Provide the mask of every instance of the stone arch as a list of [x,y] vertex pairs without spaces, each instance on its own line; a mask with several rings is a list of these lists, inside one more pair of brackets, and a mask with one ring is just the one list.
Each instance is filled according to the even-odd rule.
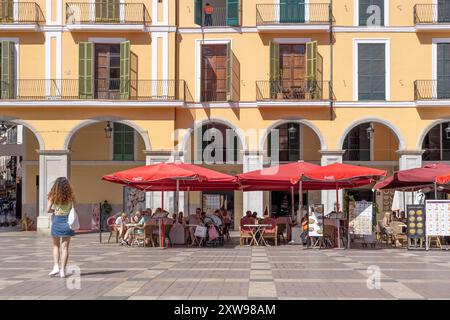
[[324,138],[322,134],[318,128],[315,125],[308,121],[304,119],[299,119],[293,118],[291,119],[282,119],[277,121],[273,123],[267,128],[266,128],[264,132],[260,138],[259,145],[259,150],[264,150],[264,146],[268,136],[271,130],[277,127],[286,123],[295,123],[302,124],[310,128],[315,133],[318,138],[320,142],[321,149],[323,150],[327,149],[327,146]]
[[417,150],[421,150],[422,148],[423,143],[426,136],[432,128],[436,126],[437,125],[447,122],[450,122],[450,118],[442,118],[434,121],[424,128],[419,137],[417,144]]
[[398,141],[399,145],[399,150],[405,150],[406,148],[406,144],[404,139],[397,127],[390,122],[384,119],[375,117],[366,117],[368,118],[363,118],[355,121],[350,124],[349,124],[340,137],[337,147],[337,149],[342,149],[344,144],[345,139],[352,129],[358,126],[359,125],[370,122],[373,122],[381,124],[389,128],[395,135]]
[[37,140],[39,145],[39,149],[41,150],[45,150],[45,145],[43,137],[37,129],[26,121],[23,120],[16,117],[8,116],[0,116],[0,121],[5,121],[13,123],[18,125],[22,125],[28,129],[33,133]]
[[79,130],[85,127],[96,123],[109,121],[114,122],[121,123],[131,127],[139,133],[143,140],[145,145],[146,150],[151,150],[151,145],[149,137],[147,131],[142,129],[142,128],[132,121],[117,117],[113,116],[100,116],[102,117],[97,117],[85,120],[82,121],[72,128],[66,136],[63,146],[64,150],[68,150],[73,137]]
[[247,150],[247,144],[244,132],[234,124],[229,121],[225,119],[219,118],[208,118],[198,121],[196,121],[192,127],[188,129],[184,136],[182,141],[178,148],[178,151],[183,152],[187,152],[188,143],[191,137],[192,133],[196,130],[200,129],[204,125],[210,123],[218,123],[227,126],[235,131],[240,140],[243,150]]

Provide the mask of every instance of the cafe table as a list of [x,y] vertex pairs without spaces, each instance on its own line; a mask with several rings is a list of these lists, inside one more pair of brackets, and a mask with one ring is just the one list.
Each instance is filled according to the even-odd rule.
[[267,227],[271,227],[273,225],[267,224],[244,224],[244,227],[246,227],[250,228],[252,239],[249,244],[248,246],[250,246],[254,244],[255,246],[259,246],[263,245],[268,246],[270,245],[265,241],[263,236],[264,232],[264,231]]

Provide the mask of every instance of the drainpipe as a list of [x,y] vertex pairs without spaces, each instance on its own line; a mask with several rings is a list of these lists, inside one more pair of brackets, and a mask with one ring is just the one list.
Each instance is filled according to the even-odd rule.
[[334,120],[333,119],[333,103],[334,105],[333,96],[333,73],[334,75],[333,66],[333,41],[334,37],[333,30],[333,0],[330,0],[329,9],[329,22],[330,26],[329,30],[330,40],[330,81],[329,85],[330,105],[330,121]]

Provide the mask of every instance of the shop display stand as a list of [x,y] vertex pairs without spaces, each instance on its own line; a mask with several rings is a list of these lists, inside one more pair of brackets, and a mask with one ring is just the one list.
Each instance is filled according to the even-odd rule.
[[320,249],[322,248],[326,248],[325,241],[324,243],[323,237],[309,237],[311,245],[309,248],[316,248]]

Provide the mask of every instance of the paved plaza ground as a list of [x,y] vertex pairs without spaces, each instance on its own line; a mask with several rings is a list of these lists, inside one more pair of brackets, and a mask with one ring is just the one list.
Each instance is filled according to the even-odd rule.
[[[242,247],[232,245],[224,248],[192,248],[180,247],[163,250],[156,248],[136,248],[122,247],[115,244],[100,244],[97,234],[78,235],[73,239],[69,264],[80,268],[81,277],[65,279],[51,278],[47,275],[52,265],[50,238],[39,236],[32,232],[2,232],[0,236],[0,299],[211,299],[450,299],[450,251],[410,251],[403,249],[327,250],[305,249],[300,246],[258,247]],[[368,286],[367,279],[378,267],[381,275],[380,287]]]

